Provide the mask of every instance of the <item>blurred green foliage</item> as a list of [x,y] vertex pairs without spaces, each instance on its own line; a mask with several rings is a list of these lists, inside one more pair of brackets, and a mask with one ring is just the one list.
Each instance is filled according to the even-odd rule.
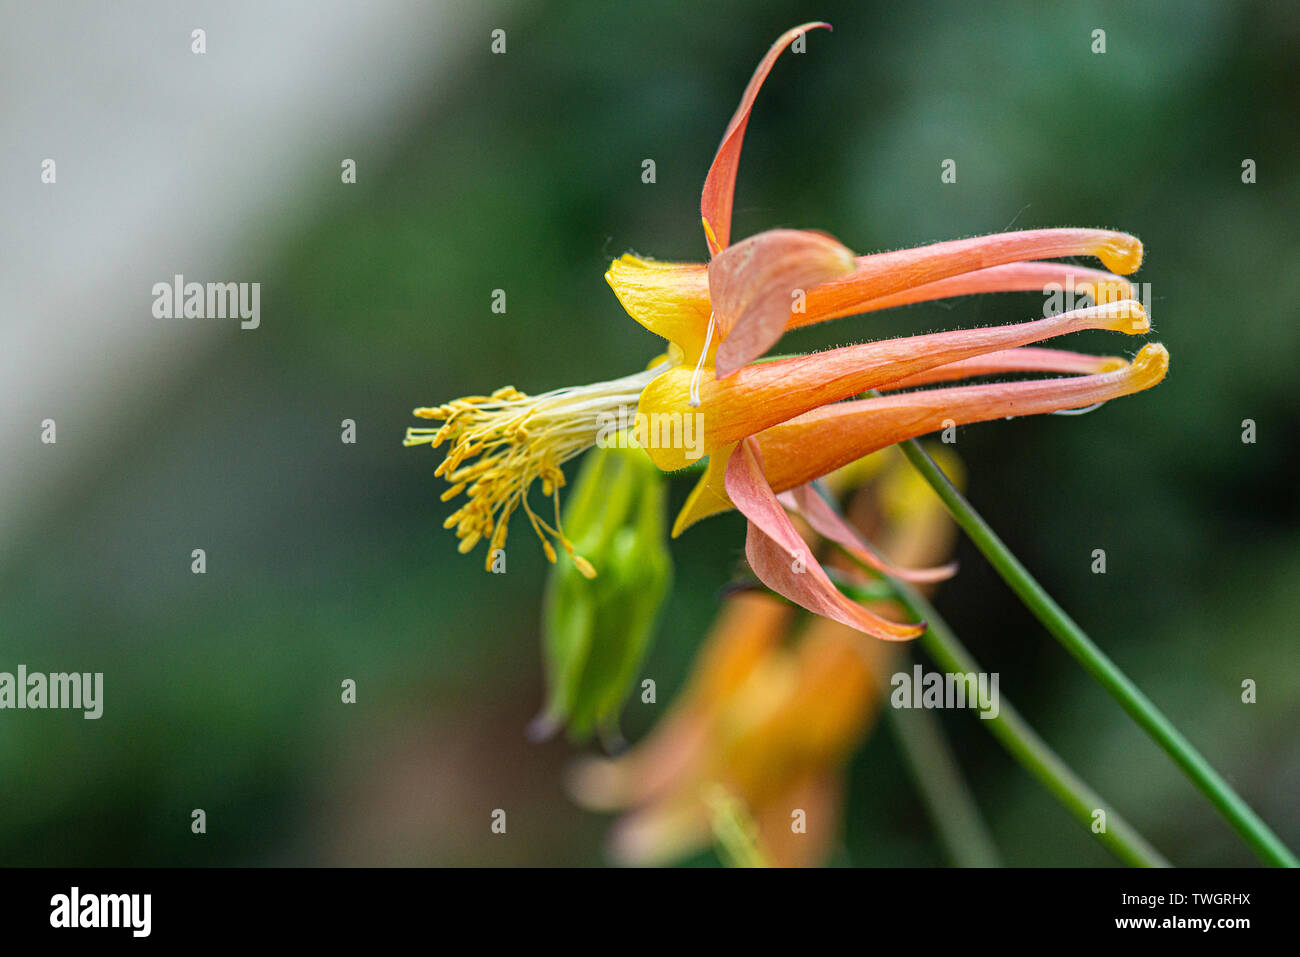
[[[1294,487],[1300,182],[1295,118],[1300,10],[1280,3],[917,3],[646,2],[619,9],[591,1],[518,7],[502,17],[510,53],[492,57],[486,35],[463,38],[463,59],[399,143],[358,150],[359,183],[302,182],[317,201],[286,249],[265,241],[275,210],[248,226],[248,271],[263,282],[263,324],[183,372],[144,418],[123,418],[114,453],[88,465],[73,494],[30,515],[18,558],[0,571],[4,666],[105,671],[105,714],[0,714],[0,864],[403,863],[598,863],[606,821],[573,808],[562,792],[566,744],[529,745],[523,730],[543,699],[538,634],[544,560],[520,544],[503,576],[457,554],[428,450],[400,447],[411,408],[512,384],[531,393],[640,369],[659,343],[623,314],[601,277],[608,259],[630,249],[661,258],[703,258],[697,195],[713,151],[755,62],[780,31],[815,14],[836,26],[778,64],[754,111],[741,164],[734,236],[778,225],[824,228],[861,253],[1026,226],[1120,227],[1144,239],[1156,334],[1174,359],[1165,385],[1087,416],[984,424],[959,431],[972,500],[1055,596],[1197,744],[1293,848],[1300,844],[1300,657],[1295,654],[1300,517]],[[1192,788],[1029,617],[966,544],[960,574],[936,599],[948,620],[1050,743],[1177,864],[1245,864],[1251,858]],[[965,714],[942,716],[1007,864],[1109,864],[1111,860]],[[678,572],[645,673],[658,681],[658,706],[630,705],[625,728],[634,739],[664,710],[742,552],[743,525],[731,514],[694,528],[672,545]],[[940,864],[938,844],[887,736],[877,734],[854,761],[840,864]],[[1036,316],[1038,296],[1007,295],[909,307],[793,334],[781,350]],[[508,837],[489,835],[489,814],[509,809]],[[1114,340],[1084,335],[1069,346],[1113,351]],[[189,573],[191,548],[207,549],[207,575]],[[1240,704],[1242,679],[1259,681],[1259,703]],[[190,834],[190,810],[207,810],[208,834]],[[339,442],[341,419],[357,420],[358,444]],[[940,184],[942,159],[957,159],[958,183]],[[340,704],[342,679],[358,681],[358,703]],[[1242,159],[1258,161],[1258,184],[1241,183]],[[508,290],[507,314],[489,311],[494,288]],[[1096,547],[1107,549],[1108,574],[1088,570]],[[1107,30],[1107,53],[1090,52],[1092,29]],[[1244,418],[1258,422],[1258,443],[1240,442]],[[656,159],[657,183],[640,182],[642,159]]]

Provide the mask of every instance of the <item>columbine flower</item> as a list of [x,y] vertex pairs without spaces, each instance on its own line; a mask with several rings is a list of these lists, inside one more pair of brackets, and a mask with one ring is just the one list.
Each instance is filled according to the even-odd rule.
[[[843,764],[869,733],[897,664],[897,644],[861,641],[857,630],[824,618],[813,618],[801,632],[796,625],[794,608],[763,592],[739,592],[728,598],[701,648],[686,686],[653,731],[632,750],[615,759],[588,759],[578,764],[571,778],[571,792],[588,809],[623,812],[610,837],[611,855],[620,863],[642,865],[676,861],[706,847],[716,826],[710,798],[719,791],[731,796],[754,823],[757,856],[781,866],[815,865],[826,858],[839,827]],[[956,529],[934,493],[895,450],[868,459],[875,468],[874,482],[854,496],[854,518],[880,525],[889,554],[905,561],[934,561],[950,550]],[[792,828],[793,812],[802,810],[803,833]]]
[[[755,97],[776,59],[797,36],[828,24],[808,23],[782,35],[759,64],[726,131],[704,184],[700,210],[710,263],[667,263],[626,255],[611,264],[606,277],[631,317],[668,342],[667,354],[652,369],[623,379],[530,397],[511,388],[414,413],[445,422],[440,429],[409,429],[406,444],[453,442],[439,470],[452,484],[444,500],[466,491],[470,502],[448,518],[466,552],[485,537],[493,549],[504,546],[507,519],[522,507],[552,561],[557,540],[586,573],[593,572],[562,531],[557,500],[554,527],[531,510],[526,493],[537,478],[554,498],[565,480],[559,466],[594,443],[603,418],[636,404],[639,442],[661,470],[679,470],[703,453],[709,465],[674,525],[674,537],[703,517],[737,506],[749,519],[746,555],[762,582],[803,607],[877,637],[903,640],[920,634],[924,626],[889,622],[843,596],[815,562],[785,509],[802,511],[825,534],[835,517],[820,514],[806,483],[879,448],[953,424],[1084,407],[1149,388],[1163,379],[1169,360],[1163,346],[1147,344],[1133,361],[1039,348],[1032,344],[1086,328],[1142,335],[1150,325],[1125,278],[1142,262],[1142,243],[1128,234],[1098,229],[1043,229],[1000,234],[859,257],[823,232],[774,229],[731,244],[731,207],[743,136]],[[975,293],[1042,289],[1051,282],[1090,293],[1096,305],[1024,323],[878,341],[768,362],[755,362],[786,330],[876,309]],[[1071,377],[902,391],[978,376],[1016,372],[1066,373]],[[1097,257],[1111,272],[1037,260],[1076,256]],[[928,568],[911,576],[931,581],[942,572]],[[866,399],[854,398],[873,388],[889,394]],[[683,442],[688,426],[697,441]]]

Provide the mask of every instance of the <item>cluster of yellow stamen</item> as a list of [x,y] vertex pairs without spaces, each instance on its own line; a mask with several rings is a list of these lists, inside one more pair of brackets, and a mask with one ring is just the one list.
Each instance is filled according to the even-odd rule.
[[[561,466],[590,447],[621,409],[634,409],[642,389],[663,368],[656,368],[617,380],[530,396],[508,385],[487,396],[467,396],[438,407],[415,409],[413,415],[443,423],[438,428],[408,428],[404,446],[428,444],[436,449],[447,441],[452,445],[435,472],[451,485],[440,497],[447,502],[464,493],[468,501],[444,520],[444,528],[455,528],[461,554],[469,553],[483,539],[489,544],[485,567],[490,570],[507,537],[509,520],[515,511],[522,508],[538,537],[548,560],[555,563],[558,555],[552,540],[565,550],[585,577],[595,577],[596,571],[564,534],[560,513],[559,491],[566,482]],[[554,524],[540,517],[528,503],[528,493],[536,480],[554,504]]]

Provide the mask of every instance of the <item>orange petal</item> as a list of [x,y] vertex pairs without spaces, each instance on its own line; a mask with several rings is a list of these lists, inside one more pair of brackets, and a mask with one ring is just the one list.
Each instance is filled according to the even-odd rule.
[[[911,304],[967,295],[1023,291],[1047,291],[1049,286],[1056,285],[1079,296],[1090,295],[1095,305],[1133,298],[1133,286],[1128,280],[1109,272],[1064,263],[1044,262],[1017,262],[1006,265],[994,266],[915,286],[892,294],[857,300],[846,294],[843,281],[828,288],[810,291],[807,310],[791,315],[786,329],[797,328],[832,319]],[[861,263],[871,257],[860,257],[857,262]],[[863,293],[869,288],[864,280]]]
[[925,623],[903,624],[881,618],[847,597],[835,587],[791,522],[764,476],[754,441],[748,439],[732,453],[726,475],[726,489],[733,502],[749,519],[746,543],[746,556],[756,575],[772,590],[813,613],[832,619],[883,640],[904,640],[917,637],[925,631]]
[[[827,771],[816,769],[802,778],[788,790],[757,808],[754,812],[761,842],[773,866],[784,868],[820,867],[830,858],[841,824],[844,786],[838,769]],[[796,832],[791,826],[791,811],[796,808],[804,810],[805,830]]]
[[943,566],[924,569],[909,569],[897,567],[880,557],[860,533],[832,508],[812,485],[806,484],[783,493],[779,500],[791,503],[815,531],[825,538],[836,543],[856,559],[885,575],[916,583],[931,583],[946,580],[956,573],[956,562]]
[[1046,372],[1080,374],[1094,374],[1112,371],[1126,367],[1128,361],[1119,357],[1094,355],[1050,348],[1022,347],[988,354],[947,364],[876,387],[885,392],[931,384],[988,375],[1029,372]]
[[767,351],[783,334],[797,300],[805,300],[808,289],[855,270],[854,254],[830,236],[816,232],[775,228],[752,236],[718,252],[708,267],[710,297],[720,343],[715,356],[715,375],[722,379]]
[[[1028,344],[1083,329],[1107,329],[1135,334],[1147,332],[1150,326],[1139,302],[1127,300],[1018,324],[884,340],[747,366],[720,382],[706,369],[700,380],[701,407],[690,407],[691,368],[678,367],[667,371],[650,382],[643,391],[637,409],[653,422],[685,422],[683,416],[700,415],[694,422],[704,433],[703,455],[813,409],[856,395],[870,388],[960,360]],[[686,467],[701,450],[656,446],[645,449],[658,467],[668,472]]]
[[1149,344],[1122,370],[1065,379],[1052,379],[943,388],[840,403],[821,408],[769,429],[757,436],[771,487],[778,491],[795,488],[883,447],[952,425],[1078,408],[1142,391],[1159,383],[1168,371],[1169,353],[1160,344]]
[[[808,293],[806,314],[800,318],[800,326],[862,311],[867,302],[975,271],[1029,260],[1079,256],[1096,256],[1113,272],[1126,275],[1138,269],[1142,260],[1142,245],[1135,237],[1124,233],[1095,229],[1062,228],[1019,231],[938,243],[920,247],[859,257],[854,274],[821,285]],[[942,295],[957,295],[965,293],[941,290]],[[902,298],[894,304],[918,300]],[[961,289],[956,283],[949,289]]]
[[623,866],[643,867],[662,866],[697,852],[709,845],[712,833],[707,806],[694,795],[686,796],[674,795],[668,800],[652,803],[620,818],[610,832],[608,853],[614,863]]
[[727,127],[705,181],[701,198],[701,215],[710,253],[715,254],[729,245],[735,181],[744,133],[758,92],[778,57],[796,38],[810,30],[818,28],[832,29],[828,23],[810,22],[787,31],[772,46],[759,64],[744,92],[739,106]]

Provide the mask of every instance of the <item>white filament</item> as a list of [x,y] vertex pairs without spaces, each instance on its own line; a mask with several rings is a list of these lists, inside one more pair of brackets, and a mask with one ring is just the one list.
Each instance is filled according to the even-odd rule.
[[706,332],[706,336],[702,350],[694,371],[691,382],[689,403],[692,408],[698,408],[701,403],[699,390],[703,367],[711,342],[715,327],[715,316],[711,313]]

